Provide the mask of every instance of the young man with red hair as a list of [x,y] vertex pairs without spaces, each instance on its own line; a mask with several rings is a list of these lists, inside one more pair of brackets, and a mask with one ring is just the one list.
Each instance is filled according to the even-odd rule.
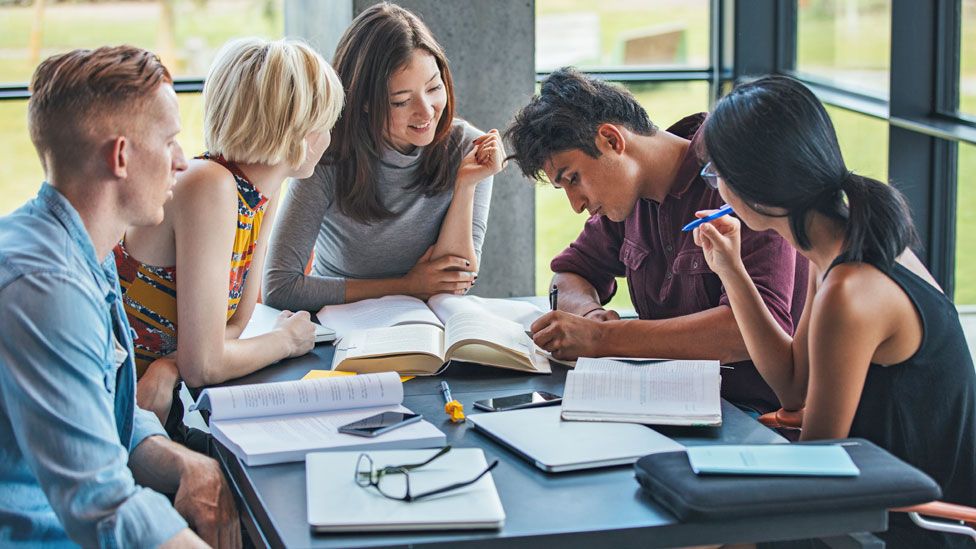
[[[121,547],[168,546],[240,546],[240,529],[234,502],[216,462],[169,441],[155,415],[135,407],[135,373],[132,341],[124,310],[112,250],[128,227],[159,224],[176,175],[187,164],[175,135],[181,130],[177,102],[169,73],[153,53],[127,46],[71,51],[43,61],[32,76],[28,127],[47,177],[36,198],[0,221],[0,423],[0,546],[68,545]],[[175,504],[158,492],[175,493]]]

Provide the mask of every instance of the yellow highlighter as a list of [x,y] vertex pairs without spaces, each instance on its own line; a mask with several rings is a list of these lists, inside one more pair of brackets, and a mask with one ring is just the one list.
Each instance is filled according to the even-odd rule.
[[465,416],[463,410],[463,405],[458,401],[453,399],[448,385],[446,381],[441,381],[441,389],[445,402],[445,411],[450,417],[451,421],[456,423],[465,421]]

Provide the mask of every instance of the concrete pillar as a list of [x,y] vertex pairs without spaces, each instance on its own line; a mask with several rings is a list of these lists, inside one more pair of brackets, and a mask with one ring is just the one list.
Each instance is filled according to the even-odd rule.
[[328,60],[331,60],[341,35],[351,22],[353,17],[353,5],[352,0],[285,0],[285,37],[303,38]]
[[[535,0],[397,0],[394,2],[416,13],[428,26],[447,54],[454,79],[458,115],[484,131],[493,128],[504,130],[517,110],[528,102],[534,92]],[[517,166],[510,165],[495,177],[489,222],[478,283],[473,293],[480,296],[502,297],[534,295],[535,213],[535,188],[518,173]],[[332,0],[325,2],[310,0],[286,0],[286,35],[307,38],[329,60],[342,32],[354,16],[373,4],[376,0]]]

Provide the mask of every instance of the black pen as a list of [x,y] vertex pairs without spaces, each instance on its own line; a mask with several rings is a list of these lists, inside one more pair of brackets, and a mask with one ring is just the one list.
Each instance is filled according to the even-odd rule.
[[549,293],[549,299],[550,307],[552,311],[556,311],[558,307],[558,287],[554,284],[551,289]]

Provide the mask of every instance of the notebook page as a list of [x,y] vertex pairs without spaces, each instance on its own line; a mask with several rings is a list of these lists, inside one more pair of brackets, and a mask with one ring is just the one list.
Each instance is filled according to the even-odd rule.
[[446,323],[448,319],[460,312],[475,312],[483,315],[491,315],[516,322],[523,326],[523,331],[529,329],[532,323],[545,313],[529,301],[495,298],[484,298],[476,296],[458,296],[450,294],[438,294],[428,299],[428,305],[441,321]]
[[458,313],[451,317],[447,324],[445,335],[445,351],[459,341],[466,339],[476,339],[490,342],[520,354],[531,355],[534,351],[534,345],[530,337],[526,335],[522,325],[510,320],[492,316],[486,316],[482,313],[469,311]]
[[420,353],[432,354],[442,358],[444,354],[444,335],[441,329],[425,324],[419,325],[404,325],[353,332],[337,345],[337,349],[345,351],[345,358],[353,358],[367,356],[377,356],[397,354]]
[[443,328],[443,324],[421,300],[408,296],[396,295],[339,305],[327,305],[317,313],[317,317],[322,325],[334,329],[339,339],[354,331],[405,324],[430,324]]
[[403,388],[398,375],[394,372],[247,385],[205,389],[191,409],[210,409],[212,420],[237,419],[384,406],[401,404],[403,397]]
[[590,412],[635,415],[671,415],[681,417],[692,417],[716,413],[716,407],[720,405],[719,394],[720,384],[719,365],[717,361],[672,361],[644,364],[627,363],[604,359],[580,358],[574,371],[568,373],[564,393],[563,412]]
[[[240,335],[240,339],[246,339],[260,336],[271,332],[274,328],[281,311],[260,303],[256,303],[250,319],[248,323]],[[329,328],[315,323],[315,342],[331,341],[335,336],[334,332]]]

